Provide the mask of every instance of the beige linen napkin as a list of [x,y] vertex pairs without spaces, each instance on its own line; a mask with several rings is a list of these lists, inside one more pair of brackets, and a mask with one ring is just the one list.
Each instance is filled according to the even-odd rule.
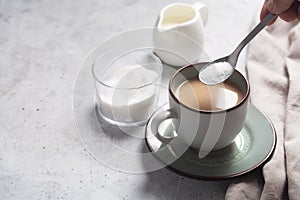
[[248,77],[251,88],[251,103],[268,116],[274,124],[278,136],[277,145],[273,157],[262,169],[254,174],[235,180],[228,188],[226,194],[226,199],[288,199],[300,199],[300,25],[297,20],[291,23],[284,22],[278,19],[275,24],[265,29],[251,42],[248,52],[247,67]]

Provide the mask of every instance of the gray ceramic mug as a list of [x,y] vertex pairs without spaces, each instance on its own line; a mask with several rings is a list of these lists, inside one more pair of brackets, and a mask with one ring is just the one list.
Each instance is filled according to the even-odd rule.
[[[177,96],[176,93],[177,88],[185,81],[195,77],[198,75],[199,70],[205,63],[195,65],[190,65],[182,68],[177,71],[170,80],[169,85],[169,99],[170,109],[163,111],[154,117],[150,119],[148,123],[149,131],[153,132],[162,143],[170,143],[175,137],[179,136],[189,147],[199,150],[199,157],[204,157],[212,150],[218,150],[223,148],[232,143],[243,127],[247,114],[250,89],[247,79],[239,72],[235,70],[229,80],[239,87],[242,93],[243,98],[236,104],[223,110],[213,110],[209,111],[192,108],[182,103]],[[165,120],[170,119],[177,119],[176,131],[177,136],[169,136],[158,134],[158,126]]]

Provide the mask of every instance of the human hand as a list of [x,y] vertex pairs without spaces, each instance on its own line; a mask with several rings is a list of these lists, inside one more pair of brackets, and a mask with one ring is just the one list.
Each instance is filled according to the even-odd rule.
[[[289,22],[295,20],[293,19],[297,19],[300,20],[300,1],[298,0],[265,0],[265,1],[261,10],[260,18],[263,19],[268,13],[279,14],[279,17],[283,20]],[[275,19],[274,21],[269,24],[269,25],[274,23]]]

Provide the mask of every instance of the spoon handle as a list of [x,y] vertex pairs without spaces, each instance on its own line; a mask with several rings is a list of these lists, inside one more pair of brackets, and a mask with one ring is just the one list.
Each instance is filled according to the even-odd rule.
[[262,29],[274,19],[279,15],[275,14],[269,13],[254,29],[250,32],[236,48],[233,53],[229,56],[229,63],[233,65],[231,66],[235,66],[237,61],[237,59],[241,51],[245,46],[246,45],[259,33]]

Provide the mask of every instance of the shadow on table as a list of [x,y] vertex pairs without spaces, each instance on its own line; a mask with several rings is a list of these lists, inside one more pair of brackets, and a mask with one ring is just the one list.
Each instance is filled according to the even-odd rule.
[[[146,197],[148,196],[152,196],[152,198],[165,199],[178,199],[176,200],[185,199],[224,199],[225,193],[228,186],[233,180],[217,181],[203,181],[192,179],[178,175],[166,168],[161,169],[156,171],[146,173],[147,178],[143,186],[143,191]],[[147,148],[145,144],[143,151],[146,152],[149,150]],[[144,164],[147,165],[147,163]],[[147,168],[147,166],[144,167]]]
[[97,107],[95,107],[95,109],[91,111],[94,112],[95,112],[97,119],[98,124],[100,125],[103,132],[107,137],[112,139],[116,141],[121,140],[127,140],[131,138],[142,139],[145,137],[144,130],[145,126],[144,125],[140,126],[127,126],[129,127],[123,126],[119,126],[111,124],[104,119],[97,111]]
[[[180,176],[174,173],[166,168],[161,168],[161,169],[150,172],[145,173],[146,177],[144,181],[143,185],[141,185],[142,192],[145,199],[178,199],[176,200],[185,199],[224,199],[226,189],[233,180],[219,181],[204,181],[196,180]],[[104,120],[98,113],[97,116],[97,120],[106,136],[111,139],[116,143],[126,141],[130,141],[134,136],[140,140],[144,137],[144,126],[138,127],[120,127],[112,125]],[[153,164],[153,166],[157,166],[157,163],[149,163],[150,159],[141,160],[144,167],[145,171],[149,171],[149,167]],[[149,153],[148,149],[145,142],[142,142],[138,149],[139,153]],[[158,162],[154,158],[152,162]]]

